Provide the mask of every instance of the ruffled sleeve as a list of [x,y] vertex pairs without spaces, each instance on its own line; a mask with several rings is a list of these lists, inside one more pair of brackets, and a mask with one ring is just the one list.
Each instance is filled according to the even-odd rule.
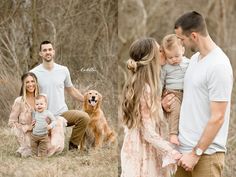
[[12,128],[20,130],[22,130],[25,134],[28,130],[29,132],[32,128],[31,124],[27,124],[23,123],[23,124],[21,123],[19,118],[22,113],[24,113],[21,111],[23,111],[21,107],[22,103],[22,97],[17,97],[15,100],[13,105],[12,108],[9,118],[8,125]]
[[148,86],[146,86],[144,93],[145,94],[141,97],[140,104],[140,108],[142,120],[142,124],[141,131],[142,134],[144,139],[153,146],[159,151],[160,151],[163,156],[162,157],[163,164],[162,165],[163,167],[167,166],[171,164],[175,164],[176,162],[174,159],[174,155],[176,152],[170,143],[162,138],[158,132],[157,134],[156,128],[156,124],[154,119],[152,118],[151,117],[150,109],[148,105],[150,105],[150,87]]
[[18,127],[20,126],[19,121],[19,116],[21,112],[21,97],[17,97],[15,100],[13,105],[12,108],[9,118],[8,124],[11,128]]

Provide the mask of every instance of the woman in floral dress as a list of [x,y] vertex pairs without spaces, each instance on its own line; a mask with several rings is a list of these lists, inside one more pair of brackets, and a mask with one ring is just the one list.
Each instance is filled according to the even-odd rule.
[[122,167],[121,177],[167,177],[174,173],[176,169],[176,162],[181,156],[181,154],[173,148],[169,142],[164,140],[161,136],[161,123],[163,118],[160,98],[161,92],[161,85],[159,77],[160,68],[159,53],[159,44],[152,38],[144,38],[136,41],[131,45],[129,55],[130,53],[130,58],[127,62],[127,67],[132,72],[124,87],[123,92],[122,111],[123,109],[123,121],[125,128],[125,134],[121,154],[121,169]]
[[34,110],[35,100],[35,96],[37,96],[39,91],[37,80],[36,76],[32,73],[25,73],[22,77],[21,79],[22,83],[20,94],[20,96],[16,98],[12,107],[12,110],[9,117],[9,121],[8,123],[11,128],[14,132],[17,138],[17,140],[20,146],[17,151],[18,154],[22,157],[26,157],[31,155],[30,139],[32,130],[32,113]]

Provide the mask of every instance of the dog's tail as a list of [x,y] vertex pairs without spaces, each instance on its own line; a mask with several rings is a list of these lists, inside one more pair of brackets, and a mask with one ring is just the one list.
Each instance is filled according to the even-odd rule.
[[105,134],[104,142],[105,140],[105,142],[110,144],[115,142],[116,140],[116,133],[110,129],[110,128],[107,124],[104,128]]

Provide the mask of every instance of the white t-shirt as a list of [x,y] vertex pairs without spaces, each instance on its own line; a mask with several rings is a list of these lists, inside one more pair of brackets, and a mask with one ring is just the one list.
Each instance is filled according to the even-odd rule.
[[42,64],[36,67],[31,70],[37,77],[40,89],[40,93],[44,93],[47,95],[48,99],[48,110],[52,112],[55,116],[57,116],[68,110],[68,108],[65,102],[65,98],[64,91],[65,87],[71,87],[73,86],[68,68],[64,66],[54,63],[53,69],[49,71],[49,70],[45,69]]
[[222,126],[212,143],[205,152],[205,154],[211,154],[215,152],[226,152],[226,143],[228,132],[230,113],[230,105],[231,95],[233,83],[233,77],[232,68],[229,59],[219,47],[216,47],[206,56],[199,61],[199,53],[194,54],[191,59],[187,70],[185,75],[184,84],[184,88],[183,101],[181,107],[179,127],[179,131],[180,149],[181,152],[188,152],[192,150],[197,144],[211,116],[210,107],[210,101],[226,101],[228,102],[223,125]]

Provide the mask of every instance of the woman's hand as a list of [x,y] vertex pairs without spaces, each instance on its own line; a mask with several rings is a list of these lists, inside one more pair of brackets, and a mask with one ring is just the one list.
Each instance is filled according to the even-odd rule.
[[183,155],[179,152],[175,150],[172,152],[175,160],[178,161],[182,156]]
[[172,110],[171,111],[171,106],[175,101],[175,95],[172,93],[171,93],[167,94],[169,93],[165,94],[164,92],[161,103],[163,108],[166,112],[171,112]]
[[22,125],[21,128],[23,131],[25,133],[29,131],[33,131],[32,130],[34,126],[31,125],[33,124],[24,124],[26,125]]

